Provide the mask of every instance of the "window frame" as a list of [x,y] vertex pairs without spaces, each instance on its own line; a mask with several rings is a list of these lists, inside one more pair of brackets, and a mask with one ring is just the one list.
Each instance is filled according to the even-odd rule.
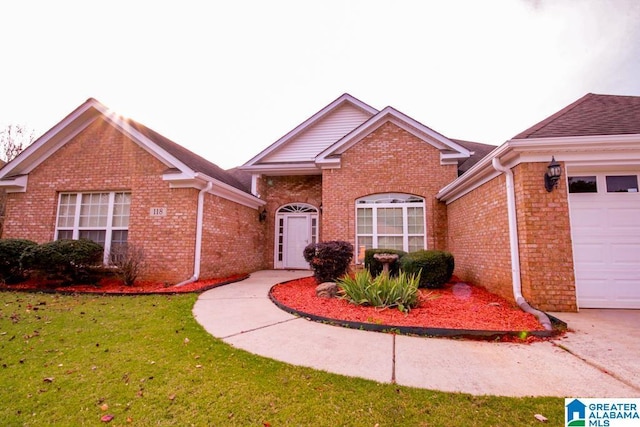
[[[379,241],[383,238],[402,238],[402,251],[409,252],[417,249],[411,246],[410,239],[418,237],[422,239],[422,243],[418,249],[427,249],[427,241],[426,204],[424,198],[410,194],[398,193],[382,193],[367,196],[356,199],[355,204],[355,240],[358,251],[362,245],[369,249],[368,244],[361,244],[363,239],[371,239],[371,248],[380,248]],[[379,230],[379,211],[392,208],[401,209],[402,227],[402,233],[381,233]],[[360,210],[366,210],[371,209],[369,218],[371,224],[366,224],[371,227],[371,232],[364,232],[359,229]],[[417,222],[422,226],[421,232],[410,232],[408,228],[416,226],[416,222],[409,219],[416,217],[409,214],[411,208],[420,208],[422,211],[422,221]],[[390,247],[384,247],[387,249],[393,249]]]
[[[57,211],[55,221],[54,240],[61,240],[60,236],[61,232],[66,233],[71,232],[71,239],[78,240],[81,236],[82,232],[89,232],[93,231],[104,232],[104,243],[100,243],[104,246],[103,261],[104,265],[109,264],[109,258],[115,234],[119,235],[117,243],[123,244],[122,234],[126,235],[125,239],[128,239],[129,224],[130,220],[131,191],[91,191],[89,192],[60,192],[58,195]],[[106,223],[103,225],[81,225],[81,218],[99,218],[99,216],[91,215],[91,209],[89,209],[89,215],[82,215],[82,209],[85,196],[93,196],[95,195],[107,195]],[[121,213],[115,216],[126,218],[126,225],[114,225],[114,216],[116,203],[116,195],[122,195],[127,196],[127,203],[121,203],[120,205],[129,207],[128,213],[125,215]],[[66,225],[60,226],[61,221],[62,203],[64,197],[75,196],[75,203],[66,203],[64,207],[70,207],[73,209],[66,209],[64,218],[72,218],[73,222],[72,226]],[[73,216],[69,215],[69,210],[73,210]],[[125,231],[127,233],[115,233],[113,232]],[[93,206],[90,204],[85,204],[85,206]]]

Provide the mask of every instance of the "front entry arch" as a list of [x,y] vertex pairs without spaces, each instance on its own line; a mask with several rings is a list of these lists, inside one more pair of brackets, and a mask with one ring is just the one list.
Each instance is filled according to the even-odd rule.
[[303,203],[295,203],[283,206],[277,211],[276,216],[274,267],[277,269],[309,269],[309,264],[304,260],[303,251],[308,244],[317,242],[318,226],[318,210],[311,205]]

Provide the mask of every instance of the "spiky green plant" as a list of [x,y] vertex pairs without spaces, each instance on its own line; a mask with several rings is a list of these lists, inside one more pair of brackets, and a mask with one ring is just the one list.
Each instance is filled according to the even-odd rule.
[[343,297],[353,303],[360,305],[368,305],[380,308],[389,308],[396,307],[401,311],[407,313],[418,304],[419,300],[418,283],[419,285],[420,275],[408,275],[401,271],[397,277],[391,277],[386,274],[382,274],[373,279],[371,275],[367,270],[363,270],[356,273],[354,277],[346,276],[338,281],[338,286],[342,289]]

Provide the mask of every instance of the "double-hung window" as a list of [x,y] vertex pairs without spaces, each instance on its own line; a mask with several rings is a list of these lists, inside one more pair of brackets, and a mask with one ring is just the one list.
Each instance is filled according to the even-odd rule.
[[357,247],[395,249],[410,252],[425,248],[425,206],[424,199],[412,195],[393,193],[391,194],[381,194],[364,197],[356,200],[356,231]]
[[100,244],[105,248],[104,255],[104,262],[108,263],[110,251],[118,245],[126,244],[128,236],[131,194],[127,192],[100,192],[98,193],[60,193],[59,198],[56,231],[56,240],[63,239],[77,239],[84,238],[92,240]]

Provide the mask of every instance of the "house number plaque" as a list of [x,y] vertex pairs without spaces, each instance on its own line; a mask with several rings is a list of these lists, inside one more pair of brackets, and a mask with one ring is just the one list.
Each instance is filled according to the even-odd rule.
[[167,208],[163,207],[154,207],[150,208],[150,216],[153,217],[165,217],[167,213]]

